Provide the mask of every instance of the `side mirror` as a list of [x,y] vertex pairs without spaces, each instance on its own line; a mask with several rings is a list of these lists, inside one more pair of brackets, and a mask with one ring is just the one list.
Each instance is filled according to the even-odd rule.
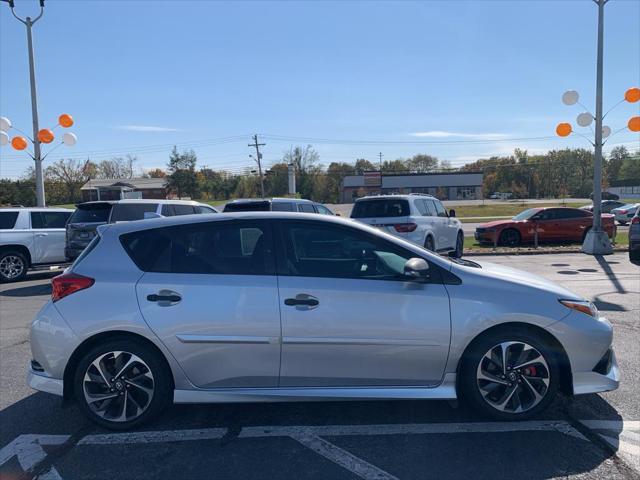
[[335,217],[336,216],[340,217],[342,215],[339,213],[335,213]]
[[417,258],[412,258],[407,261],[404,266],[404,275],[411,278],[416,279],[425,279],[429,278],[429,265],[425,259],[415,257]]
[[159,214],[155,212],[144,212],[144,219],[163,218],[163,215]]
[[449,217],[456,217],[456,211],[454,209],[450,209],[449,212]]

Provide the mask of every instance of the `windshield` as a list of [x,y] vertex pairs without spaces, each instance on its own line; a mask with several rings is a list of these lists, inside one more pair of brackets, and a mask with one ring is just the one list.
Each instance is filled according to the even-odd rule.
[[79,205],[70,218],[69,223],[107,223],[109,215],[111,211],[112,205],[107,203],[100,203],[102,204]]
[[531,217],[539,211],[539,209],[533,208],[532,209],[528,209],[520,213],[512,218],[512,220],[520,221],[523,220],[527,220],[531,218]]
[[379,200],[365,200],[357,201],[354,206],[352,211],[351,218],[391,217],[409,216],[410,214],[408,202],[402,199],[381,199]]

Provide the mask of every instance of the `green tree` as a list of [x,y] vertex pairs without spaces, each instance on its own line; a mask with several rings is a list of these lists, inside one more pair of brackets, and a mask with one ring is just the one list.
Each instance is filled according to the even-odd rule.
[[198,185],[195,167],[197,162],[197,157],[194,151],[190,150],[180,153],[174,145],[167,166],[168,176],[168,187],[170,191],[174,193],[180,198],[184,196],[188,196],[192,198],[198,198]]

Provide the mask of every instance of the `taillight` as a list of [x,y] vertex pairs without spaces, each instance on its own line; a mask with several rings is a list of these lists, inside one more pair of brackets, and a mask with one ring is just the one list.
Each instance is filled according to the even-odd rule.
[[402,223],[398,224],[393,225],[396,231],[400,233],[401,233],[413,232],[417,228],[417,224],[413,223]]
[[70,272],[71,273],[65,273],[53,278],[52,283],[52,301],[55,302],[67,296],[90,287],[95,283],[95,279],[91,278]]
[[631,223],[634,224],[639,224],[640,222],[640,217],[636,216],[632,219]]

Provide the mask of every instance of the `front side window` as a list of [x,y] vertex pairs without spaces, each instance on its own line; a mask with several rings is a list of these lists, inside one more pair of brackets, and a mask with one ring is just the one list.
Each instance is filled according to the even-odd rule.
[[402,279],[405,261],[416,255],[374,236],[351,228],[307,222],[284,222],[282,227],[285,260],[279,269],[286,275],[309,277],[344,278],[390,280]]
[[19,214],[16,210],[15,212],[0,212],[0,229],[13,229],[16,223]]
[[132,221],[144,219],[144,214],[148,212],[156,213],[159,204],[151,203],[140,203],[142,204],[125,203],[121,204],[117,204],[113,207],[110,220],[111,223],[122,221]]
[[334,214],[333,212],[324,206],[319,204],[316,204],[315,206],[318,211],[318,213],[324,215],[328,215],[333,216]]
[[175,215],[188,215],[193,214],[195,213],[194,208],[192,205],[175,204],[173,206],[175,213]]
[[298,209],[300,212],[309,213],[316,213],[314,208],[312,204],[302,203],[300,204],[298,204]]
[[290,202],[272,202],[272,211],[289,212],[293,212],[295,211],[294,204]]
[[133,232],[122,236],[121,241],[125,249],[136,265],[143,271],[163,273],[205,274],[250,275],[265,275],[273,273],[273,259],[270,235],[265,222],[254,221],[248,222],[228,221],[181,225]]
[[67,221],[71,215],[71,212],[31,212],[31,223],[33,229],[61,229],[65,228]]
[[438,218],[439,217],[448,217],[443,205],[440,201],[436,200],[434,202]]

